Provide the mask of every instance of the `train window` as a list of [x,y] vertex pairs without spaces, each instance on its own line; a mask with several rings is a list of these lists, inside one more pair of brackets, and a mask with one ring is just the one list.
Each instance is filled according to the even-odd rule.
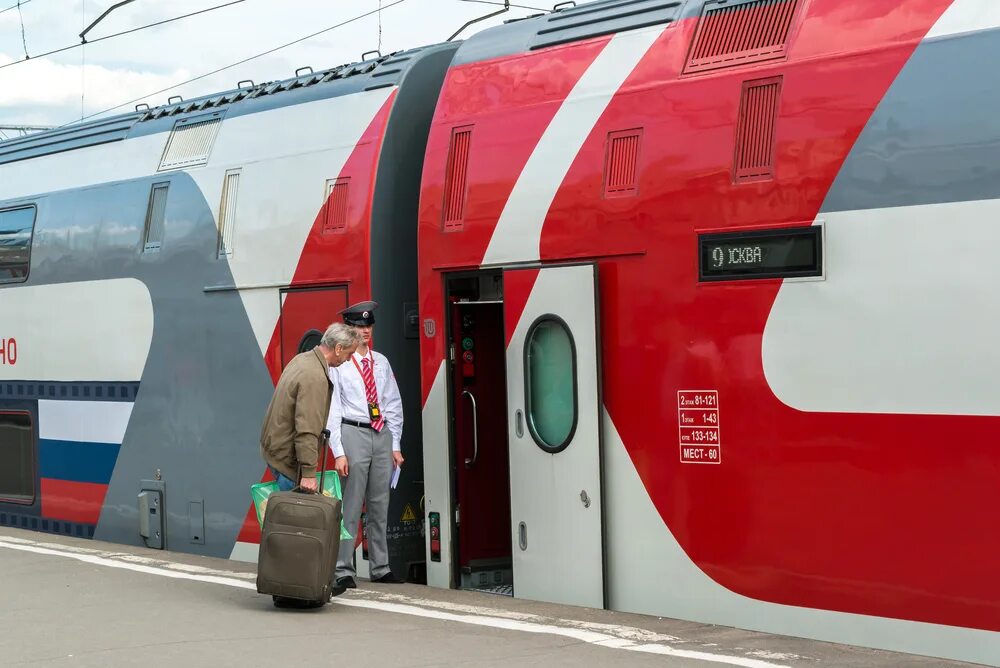
[[236,222],[237,201],[239,182],[241,173],[241,169],[228,170],[225,174],[219,214],[219,236],[217,254],[218,258],[229,258],[233,256],[234,230]]
[[36,214],[35,206],[30,206],[4,210],[0,210],[0,283],[17,282],[25,281],[29,272],[32,237]]
[[144,240],[143,253],[160,251],[164,233],[164,222],[169,182],[152,184],[144,229]]
[[576,359],[575,343],[565,322],[553,315],[545,315],[536,320],[531,327],[525,342],[525,367],[526,399],[529,429],[537,445],[547,452],[556,453],[565,449],[569,444],[575,431],[577,420]]
[[31,504],[34,500],[35,493],[34,438],[33,422],[29,413],[20,411],[0,412],[0,499],[9,502]]

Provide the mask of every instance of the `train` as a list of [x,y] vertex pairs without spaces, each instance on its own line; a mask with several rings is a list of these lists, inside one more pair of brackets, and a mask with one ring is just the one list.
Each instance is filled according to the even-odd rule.
[[[1000,54],[1000,8],[985,0],[596,0],[507,22],[469,37],[258,84],[0,142],[0,525],[252,561],[260,536],[247,488],[268,477],[257,451],[261,419],[284,362],[316,344],[318,333],[350,302],[377,300],[374,345],[391,360],[404,402],[403,473],[389,508],[390,565],[408,581],[557,603],[669,617],[988,664],[1000,663],[1000,584],[992,558],[1000,543],[1000,459],[991,437],[1000,426],[992,302],[994,223],[1000,204],[1000,120],[994,112],[1000,89],[973,66]],[[364,525],[356,530],[359,571],[366,572]]]

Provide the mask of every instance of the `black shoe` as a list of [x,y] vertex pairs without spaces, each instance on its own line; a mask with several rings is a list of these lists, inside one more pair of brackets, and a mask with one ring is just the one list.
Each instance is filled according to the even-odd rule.
[[347,589],[352,588],[350,589],[356,588],[356,584],[353,578],[349,576],[345,576],[337,579],[332,591],[332,596],[338,596],[346,592]]
[[374,583],[387,584],[398,584],[403,583],[395,577],[391,571],[384,574],[384,575],[378,578],[374,578],[370,581]]

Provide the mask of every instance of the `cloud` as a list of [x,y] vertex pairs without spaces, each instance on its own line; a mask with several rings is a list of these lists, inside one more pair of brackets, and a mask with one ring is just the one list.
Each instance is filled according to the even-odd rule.
[[[131,68],[112,68],[97,64],[79,65],[57,63],[50,60],[41,59],[10,67],[4,72],[5,90],[4,95],[0,97],[0,110],[15,107],[79,107],[81,88],[85,84],[85,98],[87,108],[102,109],[171,85],[191,77],[191,72],[185,68],[177,69],[168,74],[158,74]],[[17,59],[0,52],[0,66]]]
[[[379,0],[298,0],[294,3],[266,1],[247,2],[101,42],[90,42],[87,46],[0,70],[0,124],[63,124],[81,116],[81,78],[85,84],[84,116],[95,113],[244,59],[379,7]],[[298,66],[311,65],[317,70],[356,60],[381,43],[382,53],[439,42],[468,20],[492,11],[496,7],[455,0],[408,0],[383,12],[381,34],[377,16],[369,17],[197,81],[144,99],[151,106],[163,105],[172,94],[188,99],[231,89],[243,78],[259,82],[290,77]],[[79,43],[78,33],[111,3],[59,0],[60,10],[41,0],[24,5],[23,14],[28,52],[33,55]],[[96,38],[220,4],[225,0],[175,0],[128,4],[108,16],[87,38]],[[0,15],[0,64],[23,58],[20,17],[15,10]],[[506,19],[533,13],[528,10],[513,10],[507,14],[476,24],[462,34],[462,39]],[[112,113],[131,111],[131,103]],[[0,0],[0,10],[14,1]]]

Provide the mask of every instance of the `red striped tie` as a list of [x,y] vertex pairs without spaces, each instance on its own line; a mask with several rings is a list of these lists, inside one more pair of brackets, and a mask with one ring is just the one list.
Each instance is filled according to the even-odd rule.
[[[362,359],[362,376],[365,386],[367,402],[371,405],[378,406],[377,390],[371,366],[367,356]],[[379,410],[379,417],[373,421],[371,426],[376,432],[380,432],[384,425],[384,420]]]

